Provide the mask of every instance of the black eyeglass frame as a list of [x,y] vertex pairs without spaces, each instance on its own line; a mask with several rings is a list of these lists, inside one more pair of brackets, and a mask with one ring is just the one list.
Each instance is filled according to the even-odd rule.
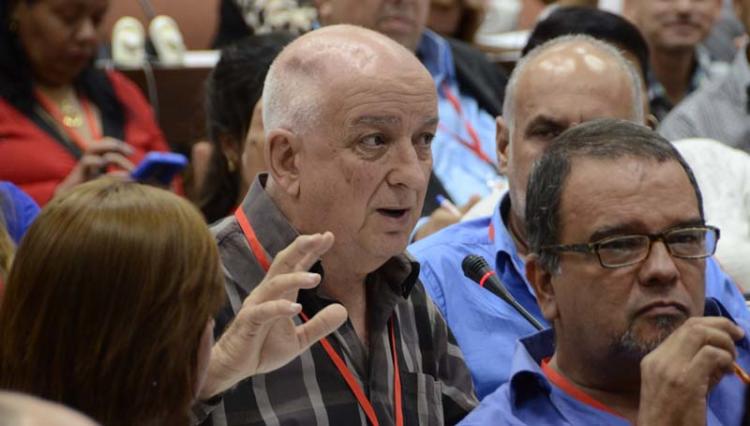
[[[540,248],[540,252],[548,251],[558,253],[564,252],[595,253],[600,264],[603,268],[614,269],[629,266],[643,261],[649,257],[653,243],[657,240],[662,241],[670,255],[677,258],[686,259],[703,259],[711,256],[715,253],[717,244],[720,237],[720,229],[714,226],[708,225],[701,225],[697,226],[691,226],[670,228],[660,233],[654,234],[638,234],[620,235],[608,237],[589,243],[544,246]],[[649,241],[648,247],[643,257],[636,260],[618,264],[605,264],[600,254],[599,249],[602,245],[625,238],[632,238],[635,237],[647,237]],[[666,238],[671,234],[675,232],[687,231],[690,230],[701,230],[705,232],[713,232],[715,237],[713,248],[709,253],[691,256],[678,254],[674,253],[672,248]]]

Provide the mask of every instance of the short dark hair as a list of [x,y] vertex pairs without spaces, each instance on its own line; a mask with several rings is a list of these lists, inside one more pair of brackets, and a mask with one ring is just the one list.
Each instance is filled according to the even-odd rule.
[[534,48],[552,39],[565,35],[584,34],[609,43],[632,54],[638,59],[640,70],[645,82],[647,77],[649,65],[649,49],[646,41],[636,26],[617,14],[591,7],[572,6],[574,7],[561,7],[552,12],[547,18],[537,23],[530,35],[526,45],[522,51],[523,57]]
[[221,139],[225,137],[241,148],[250,127],[252,112],[257,102],[261,99],[265,77],[272,62],[285,46],[295,38],[290,33],[272,33],[270,34],[249,36],[223,49],[221,53],[221,58],[207,79],[205,93],[206,124],[208,136],[213,147],[207,176],[199,197],[199,205],[208,222],[213,222],[226,216],[237,203],[241,172],[238,168],[230,173],[226,158],[223,154]]
[[615,119],[597,119],[573,127],[565,131],[558,136],[534,166],[529,179],[525,213],[528,242],[531,252],[539,254],[541,267],[550,272],[555,272],[558,267],[559,258],[557,254],[541,250],[541,247],[558,244],[560,233],[560,206],[565,182],[570,173],[572,161],[577,158],[616,159],[628,156],[637,158],[654,160],[660,163],[667,161],[676,161],[682,166],[694,190],[701,218],[704,218],[702,196],[694,175],[690,167],[672,144],[657,133],[647,127],[627,121]]

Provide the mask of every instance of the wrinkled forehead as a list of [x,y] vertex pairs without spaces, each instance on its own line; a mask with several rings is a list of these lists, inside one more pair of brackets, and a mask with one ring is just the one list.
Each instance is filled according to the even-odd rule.
[[631,119],[634,104],[632,82],[623,66],[607,54],[591,46],[583,45],[574,46],[564,45],[554,47],[534,60],[520,77],[515,98],[516,122],[521,123],[532,119],[539,114],[558,116],[559,120],[580,122],[600,117]]

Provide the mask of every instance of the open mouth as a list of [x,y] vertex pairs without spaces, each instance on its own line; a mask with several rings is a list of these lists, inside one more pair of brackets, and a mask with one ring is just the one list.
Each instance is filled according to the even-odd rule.
[[388,217],[395,218],[400,218],[404,217],[407,213],[409,209],[388,209],[384,208],[382,209],[377,209],[378,212],[383,215]]

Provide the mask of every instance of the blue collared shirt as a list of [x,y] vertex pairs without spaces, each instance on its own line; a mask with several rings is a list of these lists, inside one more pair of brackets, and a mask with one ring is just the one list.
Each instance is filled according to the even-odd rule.
[[[495,145],[495,118],[487,112],[481,109],[473,97],[461,93],[456,76],[454,61],[449,43],[431,30],[425,30],[417,50],[417,55],[432,76],[436,85],[438,96],[439,126],[432,144],[433,162],[433,171],[456,204],[463,205],[474,193],[483,196],[489,194],[491,189],[487,183],[501,179],[493,167],[482,160],[469,149],[460,143],[456,136],[470,143],[471,138],[466,128],[466,122],[470,123],[478,134],[482,149],[493,164],[497,164]],[[448,100],[444,88],[444,84],[460,100],[462,115],[458,112]]]
[[[523,260],[519,257],[511,236],[502,218],[509,211],[510,201],[507,191],[492,216],[456,224],[411,245],[408,250],[421,263],[420,278],[431,297],[445,318],[457,341],[472,374],[477,394],[480,400],[508,381],[515,343],[520,338],[537,332],[530,324],[506,303],[464,276],[461,267],[462,260],[468,253],[483,256],[495,269],[498,276],[518,302],[543,324],[547,325],[537,304],[533,289],[525,277]],[[718,299],[733,317],[744,327],[750,327],[750,314],[737,287],[719,267],[714,259],[710,258],[706,263],[706,296]]]
[[[542,360],[551,356],[554,351],[554,331],[550,329],[522,339],[516,347],[510,367],[510,381],[485,398],[480,405],[459,424],[464,426],[481,425],[619,425],[625,426],[630,424],[626,419],[585,404],[571,396],[549,381],[542,371],[540,365]],[[709,395],[707,414],[707,425],[739,425],[744,411],[744,403],[746,387],[734,374],[725,376]],[[750,331],[745,326],[745,338],[737,342],[738,356],[736,362],[746,369],[750,366],[750,342],[748,338]],[[706,315],[723,316],[732,319],[714,299],[706,299]]]

